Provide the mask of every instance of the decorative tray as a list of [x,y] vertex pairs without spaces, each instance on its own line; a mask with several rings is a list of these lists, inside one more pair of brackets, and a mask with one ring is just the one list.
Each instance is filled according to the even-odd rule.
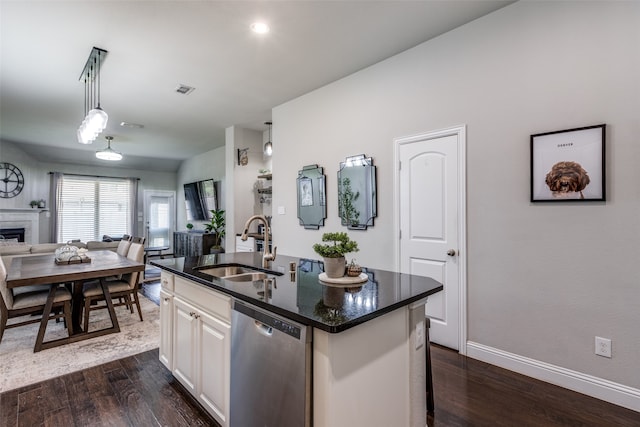
[[65,261],[56,259],[55,262],[56,265],[67,265],[74,264],[91,263],[91,258],[85,255],[80,255],[70,258],[71,259]]
[[366,273],[362,273],[358,276],[352,277],[348,276],[344,276],[339,278],[329,278],[324,272],[319,274],[318,278],[321,282],[332,285],[340,285],[348,287],[352,286],[355,284],[363,283],[368,281],[368,276]]

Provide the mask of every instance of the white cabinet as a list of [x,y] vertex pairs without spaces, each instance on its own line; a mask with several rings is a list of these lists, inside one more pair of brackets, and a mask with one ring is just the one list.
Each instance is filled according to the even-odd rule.
[[[175,277],[175,289],[172,302],[172,332],[171,339],[173,351],[172,356],[172,373],[183,385],[223,427],[228,426],[230,379],[230,319],[231,301],[230,297],[179,277]],[[161,329],[161,341],[165,333]]]
[[230,374],[230,324],[222,321],[203,312],[197,326],[198,332],[197,336],[200,340],[199,347],[196,353],[199,357],[197,361],[198,372],[197,376],[199,380],[197,390],[198,399],[209,412],[217,414],[216,419],[223,425],[227,425],[228,421]]
[[159,355],[159,360],[170,370],[172,370],[172,345],[173,313],[173,295],[161,289],[160,292],[160,332]]
[[174,376],[186,387],[189,392],[195,395],[196,391],[196,377],[197,327],[196,311],[194,307],[184,302],[179,298],[174,298],[173,304],[174,312],[173,318],[174,322],[173,337],[173,341],[175,345],[173,372]]
[[173,315],[173,293],[174,289],[173,282],[174,278],[172,274],[162,271],[161,276],[160,305],[160,332],[159,355],[159,359],[169,370],[173,369],[172,363],[173,343],[172,345]]

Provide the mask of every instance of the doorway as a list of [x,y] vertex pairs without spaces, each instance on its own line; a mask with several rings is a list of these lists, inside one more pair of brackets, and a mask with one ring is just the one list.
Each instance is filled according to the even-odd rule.
[[175,230],[175,191],[144,190],[144,217],[146,244],[147,247],[170,247],[164,253],[173,253],[173,233]]
[[401,272],[431,277],[443,284],[444,290],[429,297],[426,306],[426,314],[431,320],[430,339],[434,342],[456,350],[462,354],[466,353],[466,212],[465,160],[466,130],[464,125],[414,136],[394,139],[397,165],[396,172],[396,225],[399,238],[396,263]]

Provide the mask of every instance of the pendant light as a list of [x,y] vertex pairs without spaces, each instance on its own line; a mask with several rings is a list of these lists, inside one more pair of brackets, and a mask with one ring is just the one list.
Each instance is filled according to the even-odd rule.
[[272,148],[271,135],[271,130],[272,122],[269,121],[264,123],[269,126],[269,137],[267,142],[265,143],[264,148],[264,153],[267,157],[272,155],[273,146]]
[[122,154],[112,149],[110,145],[112,140],[113,140],[113,136],[105,136],[105,138],[108,142],[108,146],[106,149],[100,150],[96,152],[96,158],[103,160],[112,161],[118,161],[123,158]]
[[85,88],[84,111],[85,117],[77,131],[78,142],[85,144],[91,144],[97,137],[106,127],[108,119],[107,113],[101,108],[100,101],[100,71],[103,59],[106,57],[107,51],[99,48],[93,47],[91,52],[79,79],[84,82]]

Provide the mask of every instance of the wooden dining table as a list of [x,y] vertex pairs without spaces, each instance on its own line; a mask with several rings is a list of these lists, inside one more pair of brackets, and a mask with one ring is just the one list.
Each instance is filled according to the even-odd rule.
[[[91,262],[62,264],[56,264],[54,254],[33,255],[13,258],[8,268],[6,283],[9,289],[32,285],[49,284],[51,287],[44,310],[35,350],[37,351],[65,344],[121,331],[118,322],[105,278],[118,275],[144,271],[145,264],[131,260],[112,251],[106,250],[99,251],[89,251],[84,254],[91,259]],[[59,284],[72,284],[72,318],[73,334],[69,337],[43,342],[44,334],[53,303],[56,289]],[[83,283],[99,279],[106,302],[112,326],[90,332],[82,330],[81,321],[83,306]]]

